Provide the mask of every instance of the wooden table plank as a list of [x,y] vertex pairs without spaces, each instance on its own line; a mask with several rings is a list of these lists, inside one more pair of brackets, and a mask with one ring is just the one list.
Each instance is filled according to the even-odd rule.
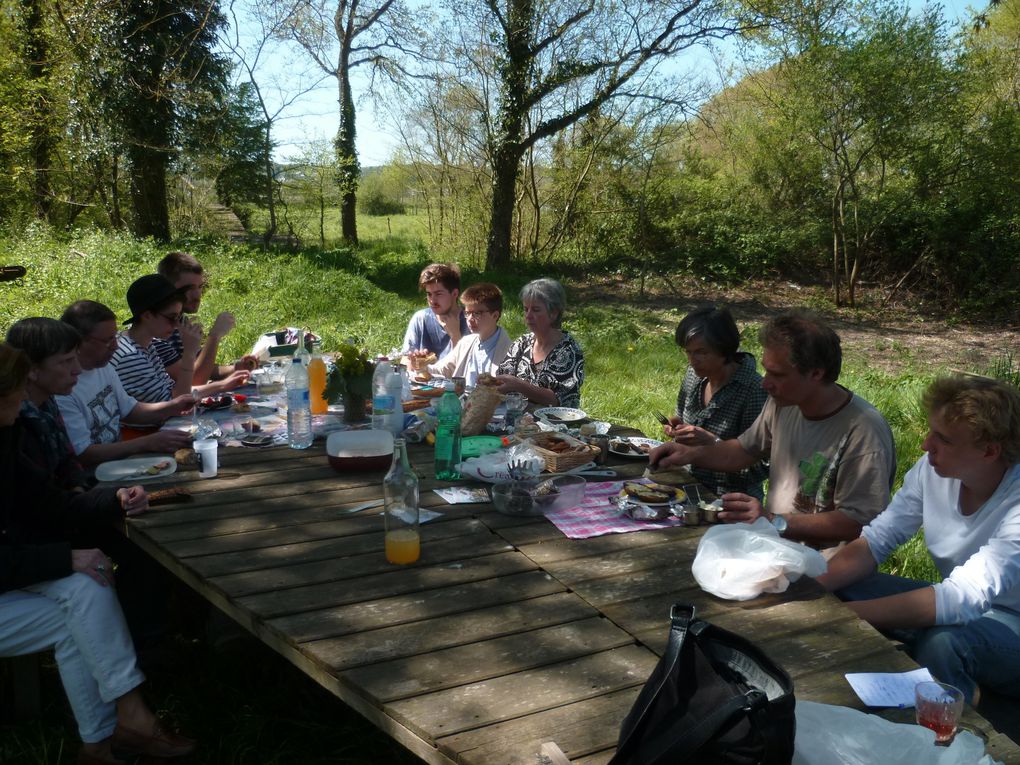
[[438,588],[470,581],[478,581],[537,570],[536,565],[520,553],[506,550],[507,546],[499,541],[475,543],[469,553],[478,557],[466,558],[463,543],[457,540],[430,544],[430,558],[406,571],[395,571],[379,551],[345,560],[343,567],[338,567],[333,560],[214,578],[209,581],[263,619],[369,600],[377,598]]
[[565,661],[634,643],[633,637],[601,617],[582,620],[524,632],[359,668],[344,673],[343,677],[362,688],[379,702],[388,702],[437,691]]
[[470,611],[479,608],[541,596],[566,590],[561,584],[540,570],[434,590],[392,597],[370,602],[311,611],[268,620],[267,625],[292,640],[298,642],[338,636],[405,622]]
[[409,728],[430,737],[439,737],[485,726],[620,690],[642,685],[657,661],[653,653],[639,646],[624,646],[573,660],[490,679],[486,682],[474,683],[393,702],[387,706],[394,718]]
[[597,616],[597,612],[572,593],[558,592],[549,595],[413,622],[384,627],[351,635],[307,642],[302,647],[305,652],[323,664],[338,671],[417,655],[431,651],[450,648]]

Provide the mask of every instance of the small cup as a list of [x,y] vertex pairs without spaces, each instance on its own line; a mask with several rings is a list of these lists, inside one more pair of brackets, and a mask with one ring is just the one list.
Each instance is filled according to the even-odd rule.
[[451,378],[454,384],[454,391],[458,396],[462,395],[465,391],[466,383],[466,378],[461,376],[456,376]]
[[938,682],[921,682],[915,686],[916,719],[918,724],[935,732],[935,744],[947,744],[953,739],[962,714],[964,698],[963,693],[954,686]]
[[702,518],[702,511],[698,506],[689,504],[683,507],[683,524],[686,526],[697,526],[701,524]]
[[600,434],[592,435],[588,440],[589,444],[598,448],[599,452],[594,458],[597,465],[605,465],[608,459],[609,449],[609,443],[610,439],[608,435]]
[[217,476],[218,462],[218,442],[214,439],[202,439],[193,442],[193,447],[197,458],[200,478],[211,478]]

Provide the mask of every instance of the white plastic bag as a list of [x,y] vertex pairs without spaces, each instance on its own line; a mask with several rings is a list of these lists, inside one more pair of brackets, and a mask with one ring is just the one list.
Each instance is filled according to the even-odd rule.
[[1001,765],[985,753],[984,743],[976,736],[966,731],[959,731],[950,746],[934,746],[935,732],[917,725],[894,723],[879,717],[848,708],[798,700],[796,706],[796,733],[793,765]]
[[709,529],[701,539],[692,568],[692,574],[702,589],[721,598],[732,600],[749,600],[765,592],[776,593],[784,592],[790,584],[804,575],[816,578],[827,570],[826,562],[819,552],[806,546],[781,538],[773,525],[761,516],[752,524],[741,523],[720,525]]

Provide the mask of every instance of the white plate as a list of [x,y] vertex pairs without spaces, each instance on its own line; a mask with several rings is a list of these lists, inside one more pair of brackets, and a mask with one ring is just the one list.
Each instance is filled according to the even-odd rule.
[[537,416],[546,416],[563,423],[577,422],[587,418],[588,416],[585,412],[579,409],[563,407],[546,407],[535,410],[534,414]]
[[614,446],[614,442],[619,441],[627,441],[636,446],[647,445],[654,448],[663,444],[664,442],[653,439],[638,437],[618,437],[620,438],[611,437],[609,443],[609,451],[619,456],[638,458],[636,457],[647,458],[648,454],[642,453],[640,454],[628,451],[617,450]]
[[[170,475],[177,471],[177,463],[171,455],[150,455],[106,462],[97,466],[95,472],[96,479],[103,482],[126,481],[137,482]],[[169,462],[168,466],[155,474],[149,474],[144,471],[162,462]]]

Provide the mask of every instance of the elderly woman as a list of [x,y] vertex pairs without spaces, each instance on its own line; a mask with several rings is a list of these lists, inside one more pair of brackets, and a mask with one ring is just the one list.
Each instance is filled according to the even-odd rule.
[[[248,371],[236,371],[225,379],[193,388],[191,370],[182,368],[183,373],[177,381],[169,374],[153,342],[155,338],[167,340],[182,323],[183,299],[181,292],[166,278],[156,273],[138,278],[128,289],[127,300],[133,316],[126,322],[131,327],[119,335],[117,348],[109,362],[116,371],[126,392],[138,401],[151,403],[162,402],[192,392],[198,397],[227,391],[244,384],[248,378]],[[196,332],[181,333],[185,340],[183,359],[193,359],[197,353],[200,337]]]
[[[689,313],[678,325],[675,335],[677,345],[685,351],[689,364],[677,400],[676,414],[664,428],[666,434],[680,443],[699,445],[737,437],[755,421],[767,399],[753,355],[739,351],[739,331],[729,309],[706,306]],[[768,465],[761,462],[737,473],[723,473],[692,467],[693,476],[711,490],[718,493],[739,492],[763,499],[763,482],[768,476]]]
[[143,699],[138,686],[145,680],[136,663],[134,649],[111,583],[111,563],[100,550],[77,546],[76,541],[89,526],[145,511],[148,497],[140,487],[97,489],[87,492],[66,492],[55,487],[45,474],[18,453],[18,417],[30,368],[28,357],[6,344],[0,344],[0,478],[6,495],[0,511],[0,656],[16,656],[53,648],[64,685],[84,743],[77,762],[83,765],[99,765],[122,762],[112,752],[172,758],[192,752],[195,742],[165,730]]
[[584,359],[582,350],[574,338],[561,327],[566,302],[564,289],[560,283],[550,278],[541,278],[530,282],[522,288],[520,295],[524,310],[525,323],[530,331],[514,341],[499,368],[500,393],[519,392],[532,402],[544,406],[578,407],[580,402],[580,390],[584,380]]

